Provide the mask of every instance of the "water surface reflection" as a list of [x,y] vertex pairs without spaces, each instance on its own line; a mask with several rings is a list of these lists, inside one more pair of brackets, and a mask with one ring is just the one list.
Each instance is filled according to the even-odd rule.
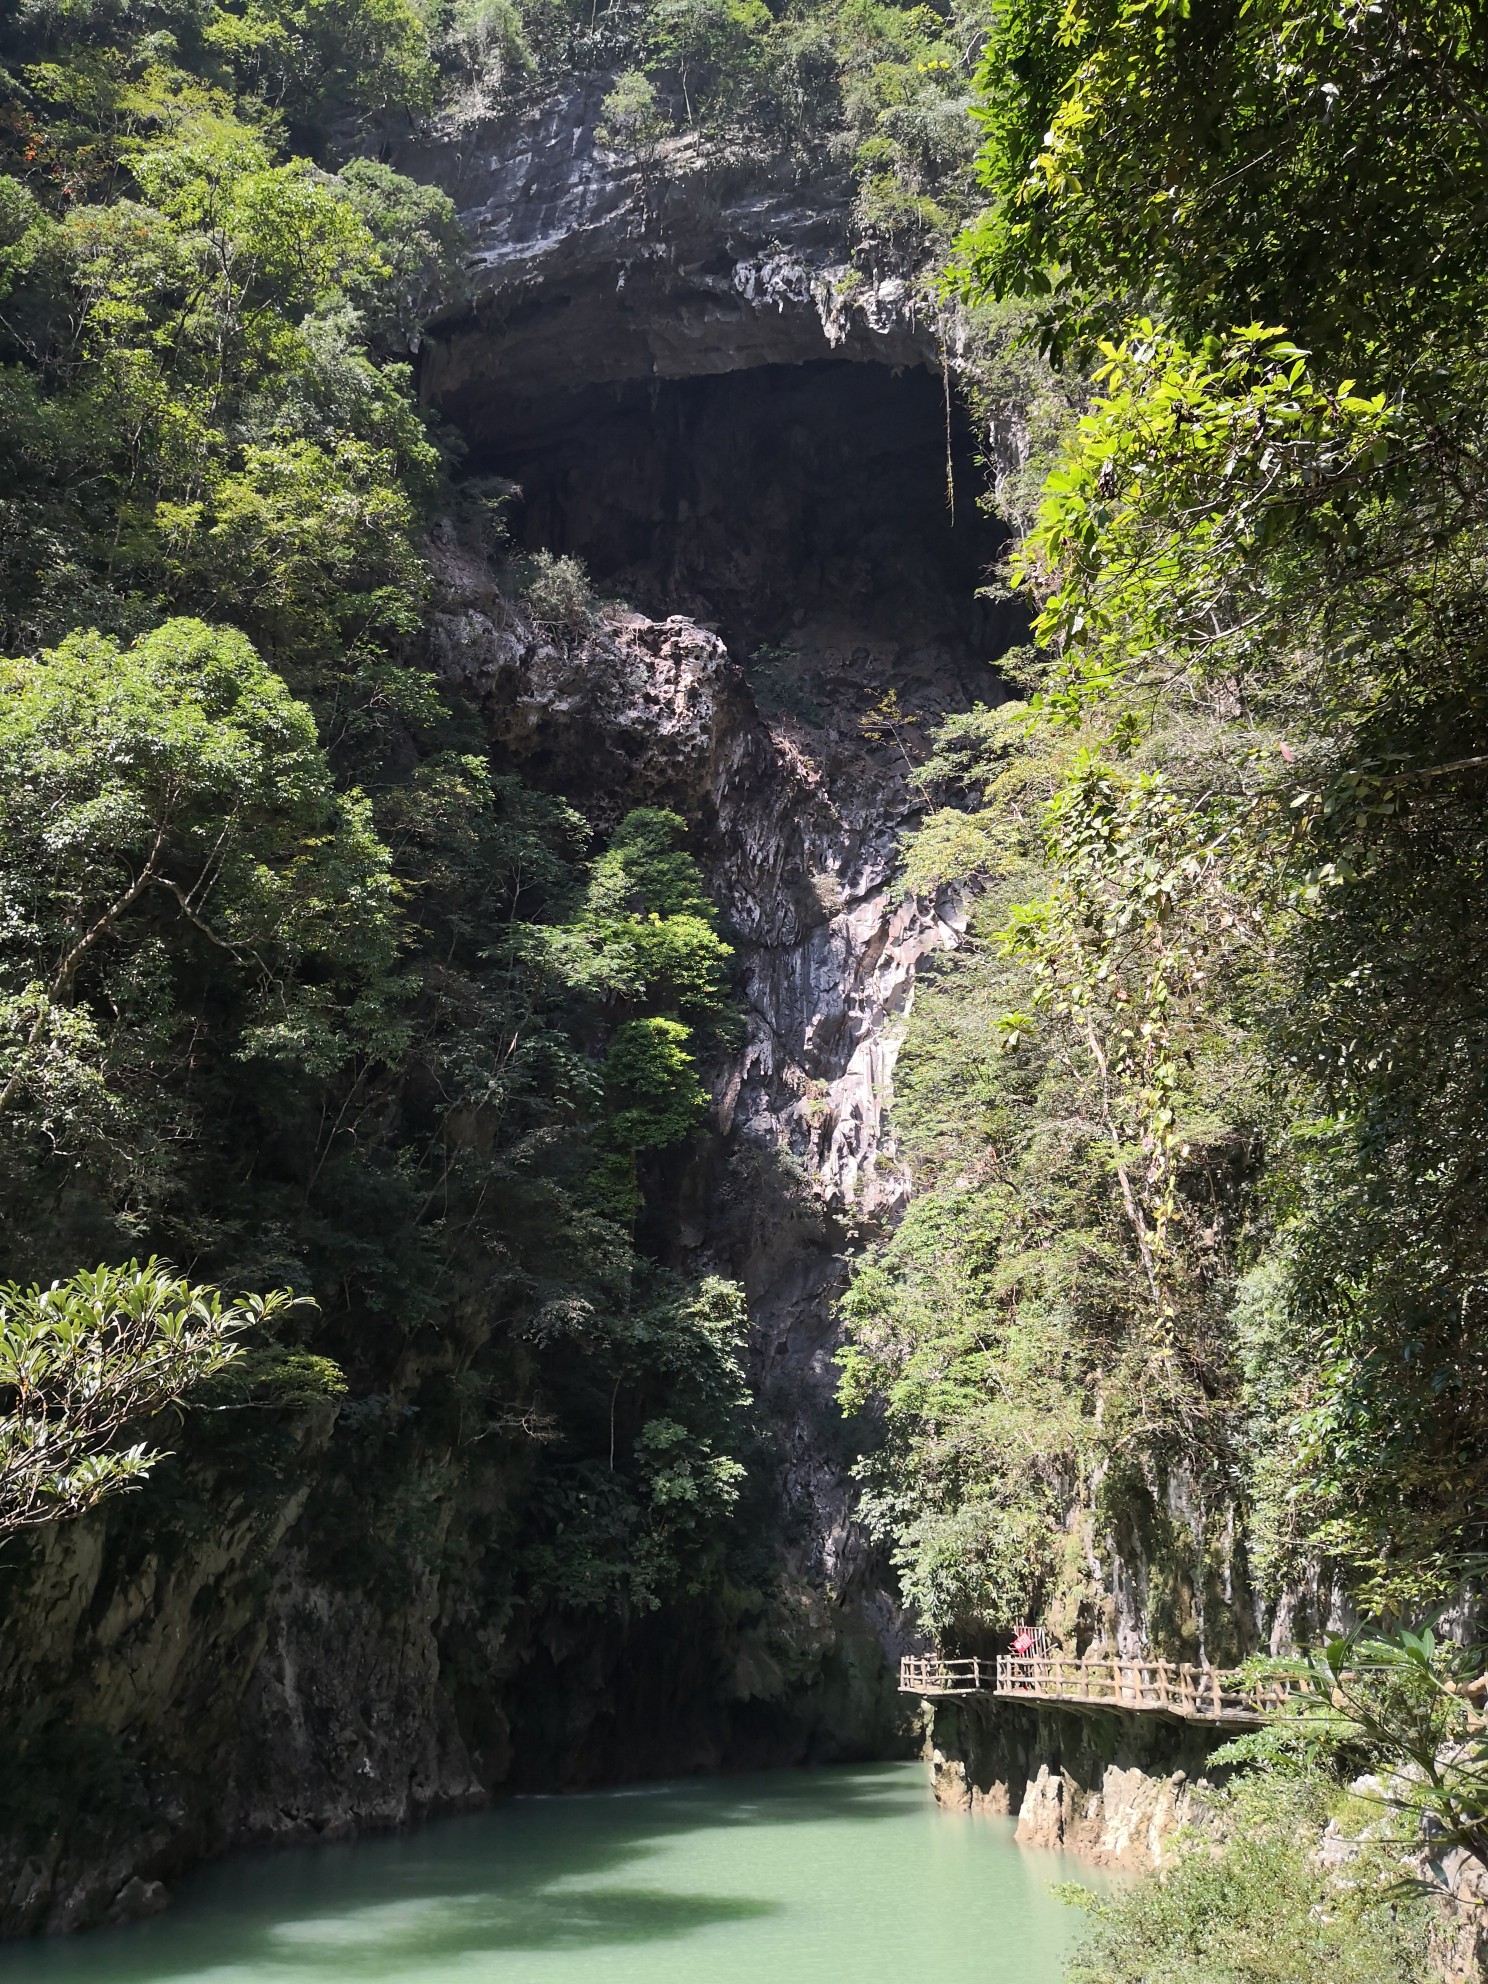
[[1057,1984],[1079,1920],[1048,1894],[1049,1882],[1080,1873],[1070,1862],[1015,1847],[1009,1822],[942,1813],[931,1805],[921,1764],[896,1764],[640,1787],[575,1797],[515,1799],[486,1814],[440,1822],[398,1837],[233,1858],[188,1880],[172,1912],[140,1927],[0,1953],[0,1984],[388,1984],[695,1984],[901,1984],[918,1974],[942,1984]]

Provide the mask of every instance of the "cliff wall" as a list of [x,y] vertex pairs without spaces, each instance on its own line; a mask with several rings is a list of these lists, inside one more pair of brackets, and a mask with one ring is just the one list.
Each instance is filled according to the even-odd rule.
[[[957,936],[954,901],[902,903],[893,882],[897,833],[919,802],[907,774],[917,738],[937,716],[998,692],[988,661],[1012,631],[971,595],[993,541],[970,503],[971,438],[948,420],[936,344],[891,282],[845,301],[847,198],[771,165],[712,167],[679,154],[664,185],[648,184],[595,142],[596,93],[586,86],[509,125],[426,146],[399,164],[455,188],[472,241],[472,302],[431,329],[421,360],[424,395],[464,434],[471,472],[513,483],[515,547],[579,554],[612,602],[581,628],[540,624],[454,517],[435,527],[427,661],[479,709],[493,760],[571,801],[602,831],[639,803],[680,811],[735,948],[742,1036],[712,1073],[714,1124],[659,1181],[665,1213],[646,1244],[676,1268],[735,1276],[750,1297],[750,1375],[771,1433],[756,1514],[769,1573],[728,1600],[631,1617],[536,1610],[513,1595],[509,1557],[525,1484],[521,1449],[469,1453],[424,1404],[431,1365],[476,1355],[480,1328],[456,1301],[438,1351],[416,1345],[347,1402],[172,1431],[173,1454],[144,1492],[14,1550],[7,1570],[0,1692],[11,1748],[0,1812],[0,1925],[14,1932],[71,1928],[149,1913],[192,1860],[250,1841],[322,1839],[478,1803],[504,1788],[908,1749],[913,1735],[891,1673],[903,1629],[882,1568],[854,1521],[849,1467],[862,1436],[836,1412],[833,1303],[850,1251],[905,1191],[883,1112],[918,961]],[[952,521],[947,467],[966,497]]]
[[928,1706],[924,1721],[925,1748],[937,1800],[950,1808],[1016,1816],[1018,1840],[1033,1846],[1067,1849],[1097,1864],[1145,1868],[1162,1865],[1179,1830],[1203,1823],[1203,1794],[1210,1786],[1208,1758],[1224,1737],[1149,1716],[1008,1702],[940,1703]]
[[[512,1582],[513,1539],[528,1480],[521,1447],[472,1451],[427,1406],[427,1379],[480,1354],[485,1309],[456,1295],[439,1348],[415,1344],[343,1403],[179,1433],[149,1490],[16,1552],[5,1592],[0,1691],[14,1750],[0,1809],[0,1924],[13,1931],[66,1928],[148,1912],[191,1861],[248,1841],[322,1839],[478,1803],[504,1790],[685,1770],[910,1751],[915,1731],[893,1667],[911,1638],[886,1567],[856,1521],[851,1465],[876,1428],[844,1421],[835,1404],[836,1300],[855,1249],[899,1210],[909,1186],[886,1112],[917,971],[965,927],[954,896],[906,902],[895,880],[900,835],[923,802],[910,772],[937,720],[1002,693],[994,659],[1021,634],[1016,615],[975,595],[1000,535],[976,507],[982,446],[950,401],[939,326],[918,313],[902,279],[853,272],[849,188],[781,161],[702,156],[680,139],[644,171],[598,141],[599,83],[582,83],[518,117],[406,146],[393,162],[453,193],[470,241],[468,295],[428,327],[419,361],[424,399],[461,433],[467,475],[502,498],[511,538],[494,549],[457,506],[430,533],[434,594],[420,656],[478,716],[493,763],[568,801],[602,834],[638,804],[679,812],[734,949],[739,1036],[711,1070],[711,1128],[657,1168],[647,1249],[681,1274],[735,1278],[749,1297],[749,1375],[766,1431],[751,1507],[763,1569],[751,1588],[637,1617],[534,1608]],[[1016,1713],[1000,1734],[938,1722],[931,1742],[941,1796],[1020,1812],[1027,1836],[1124,1859],[1155,1856],[1203,1765],[1161,1730],[1136,1743],[1073,1719]],[[1174,1545],[1192,1526],[1180,1483],[1154,1486],[1159,1528],[1087,1547],[1104,1610],[1071,1624],[1134,1644],[1159,1612],[1218,1659],[1252,1643],[1243,1567],[1223,1552],[1189,1576]],[[521,557],[541,551],[582,559],[600,604],[563,626],[541,620],[520,594]]]

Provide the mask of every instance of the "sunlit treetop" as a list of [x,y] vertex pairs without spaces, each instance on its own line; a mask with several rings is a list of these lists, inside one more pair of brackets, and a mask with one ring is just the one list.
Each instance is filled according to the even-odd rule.
[[1076,346],[1157,300],[1168,320],[1187,335],[1255,321],[1284,324],[1312,352],[1346,351],[1353,366],[1374,346],[1408,354],[1478,314],[1482,292],[1481,219],[1488,194],[1488,15],[1464,0],[1001,0],[977,78],[983,140],[979,169],[991,203],[960,244],[967,281],[1000,294],[1043,294],[1046,337]]

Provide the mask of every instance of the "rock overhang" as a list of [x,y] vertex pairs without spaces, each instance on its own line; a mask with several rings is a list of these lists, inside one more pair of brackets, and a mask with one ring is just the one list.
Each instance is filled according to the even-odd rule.
[[607,148],[598,137],[608,77],[582,78],[537,107],[462,133],[426,140],[397,160],[416,177],[441,185],[453,199],[468,241],[466,302],[429,324],[420,354],[420,393],[480,451],[533,431],[548,401],[579,386],[624,386],[827,360],[940,370],[938,333],[901,277],[866,282],[851,266],[852,184],[830,163],[705,152],[691,139],[677,139],[647,165]]

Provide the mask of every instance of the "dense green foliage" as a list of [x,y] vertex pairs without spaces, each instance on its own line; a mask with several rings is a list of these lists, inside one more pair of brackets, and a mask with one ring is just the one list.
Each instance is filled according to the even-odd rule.
[[1363,1762],[1372,1767],[1373,1836],[1411,1853],[1427,1840],[1433,1861],[1461,1852],[1488,1870],[1488,1724],[1481,1710],[1488,1690],[1483,1645],[1443,1640],[1428,1625],[1417,1632],[1401,1628],[1382,1638],[1358,1629],[1284,1661],[1258,1662],[1264,1669],[1288,1668],[1305,1678],[1307,1690],[1292,1697],[1286,1714],[1226,1746],[1224,1758],[1274,1768]]
[[1192,1839],[1163,1877],[1146,1879],[1094,1905],[1094,1933],[1069,1966],[1072,1984],[1253,1984],[1306,1984],[1322,1975],[1346,1984],[1415,1984],[1426,1972],[1426,1925],[1420,1904],[1393,1892],[1399,1875],[1397,1859],[1375,1842],[1365,1842],[1340,1882],[1318,1858],[1315,1843],[1331,1815],[1353,1834],[1377,1820],[1377,1810],[1345,1794],[1324,1774],[1251,1780],[1216,1804],[1209,1831]]
[[1066,342],[1115,333],[1154,298],[1181,337],[1200,338],[1253,322],[1280,323],[1307,349],[1359,371],[1388,352],[1400,368],[1390,387],[1446,362],[1481,304],[1481,255],[1474,235],[1488,170],[1481,106],[1488,77],[1488,28],[1472,0],[1336,0],[1198,0],[1197,4],[1151,7],[1138,0],[1008,0],[994,11],[978,75],[981,177],[993,200],[962,246],[979,286],[1042,298],[1048,335]]
[[[1237,1455],[1236,1356],[1227,1323],[1228,1271],[1255,1162],[1256,1067],[1243,1039],[1210,1023],[1191,999],[1168,1010],[1179,1077],[1170,1090],[1180,1183],[1159,1239],[1142,1197],[1150,1160],[1120,1090],[1125,1068],[1090,1045],[1096,1020],[1076,1006],[1055,1023],[1028,1012],[1041,988],[1020,941],[1021,905],[1050,887],[1090,888],[1099,877],[1078,846],[1050,846],[1048,822],[1073,754],[1057,733],[1029,736],[1018,706],[949,721],[925,773],[955,804],[934,811],[911,847],[908,881],[921,891],[971,872],[980,890],[966,944],[923,983],[896,1076],[895,1125],[915,1170],[916,1192],[898,1232],[857,1275],[847,1305],[846,1396],[885,1399],[888,1441],[867,1463],[868,1515],[893,1538],[901,1579],[926,1621],[953,1638],[1037,1616],[1082,1641],[1110,1624],[1091,1607],[1090,1555],[1115,1544],[1148,1561],[1147,1621],[1154,1638],[1185,1653],[1233,1654],[1234,1623],[1222,1598]],[[1190,1471],[1187,1506],[1173,1510],[1164,1472],[1180,1460]]]
[[[1326,1975],[1411,1984],[1428,1975],[1465,1975],[1474,1967],[1475,1909],[1459,1892],[1443,1897],[1445,1870],[1460,1861],[1471,1875],[1488,1864],[1488,1748],[1484,1741],[1484,1647],[1439,1640],[1429,1627],[1377,1636],[1363,1630],[1331,1638],[1310,1652],[1249,1663],[1259,1675],[1288,1671],[1305,1685],[1280,1714],[1214,1752],[1213,1764],[1244,1768],[1225,1788],[1201,1787],[1191,1822],[1159,1870],[1094,1905],[1095,1931],[1069,1962],[1071,1984],[1235,1984]],[[1090,1896],[1069,1888],[1066,1899],[1089,1908]]]
[[[219,1282],[313,1295],[312,1307],[266,1308],[189,1428],[192,1454],[243,1441],[236,1409],[293,1417],[344,1395],[337,1435],[349,1467],[380,1443],[386,1498],[416,1492],[399,1470],[527,1480],[505,1533],[502,1602],[643,1606],[717,1575],[748,1406],[735,1353],[743,1310],[726,1283],[687,1288],[651,1264],[636,1229],[707,1102],[698,1071],[725,1023],[728,950],[672,815],[636,813],[604,844],[572,809],[493,772],[480,726],[418,660],[428,586],[421,536],[436,506],[477,534],[482,505],[449,489],[439,446],[413,401],[407,355],[435,289],[452,294],[455,224],[446,198],[346,149],[382,115],[430,106],[437,83],[440,26],[400,0],[329,5],[23,7],[0,26],[0,641],[0,904],[0,1255],[9,1273],[47,1278],[151,1249]],[[391,1514],[385,1524],[414,1563],[421,1532]],[[135,1386],[131,1418],[171,1394]],[[275,1494],[272,1456],[256,1489]]]
[[975,132],[968,117],[971,73],[984,36],[984,0],[950,6],[898,5],[889,0],[800,0],[769,7],[761,0],[619,0],[596,8],[578,0],[456,0],[439,44],[457,114],[472,117],[579,73],[610,77],[600,133],[613,148],[636,154],[650,180],[741,149],[851,167],[858,184],[859,265],[919,271],[974,205]]
[[[977,1090],[993,1102],[941,1171],[934,1124],[908,1124],[933,1196],[857,1291],[855,1390],[886,1395],[902,1508],[885,1518],[914,1580],[930,1580],[929,1540],[971,1523],[1022,1441],[1021,1511],[1042,1545],[1038,1574],[968,1586],[936,1613],[974,1630],[1049,1596],[1065,1534],[1047,1513],[1066,1499],[1119,1541],[1122,1514],[1160,1505],[1175,1462],[1197,1492],[1189,1611],[1200,1610],[1212,1521],[1240,1514],[1262,1591],[1336,1575],[1368,1604],[1411,1608],[1451,1590],[1480,1538],[1488,1456],[1483,1327],[1485,1068],[1482,958],[1484,511],[1481,325],[1488,275],[1474,223],[1488,180],[1481,113],[1487,54],[1481,9],[1424,0],[1365,6],[1308,0],[1176,8],[1015,0],[994,10],[978,82],[986,210],[962,236],[957,283],[1020,312],[1046,351],[1090,368],[1092,403],[1070,429],[1008,573],[1037,616],[1020,712],[951,731],[927,776],[945,807],[921,833],[911,878],[969,878],[982,892],[979,955],[949,976],[910,1034],[907,1082],[945,1082],[975,999],[986,1016]],[[1018,1296],[1029,1216],[1073,1166],[1088,1212],[1060,1212],[1039,1254],[1041,1275],[1075,1232],[1101,1235],[1055,1306]],[[1048,1441],[1022,1420],[1030,1369],[1058,1393]],[[1170,1640],[1184,1622],[1158,1594],[1148,1629]],[[951,1212],[958,1175],[974,1194],[974,1216]],[[970,1290],[955,1310],[915,1291]],[[974,1430],[996,1394],[995,1433]]]
[[1197,1824],[1179,1839],[1176,1859],[1126,1893],[1098,1905],[1095,1934],[1069,1965],[1076,1984],[1213,1984],[1325,1974],[1413,1983],[1425,1974],[1455,1975],[1472,1963],[1473,1909],[1458,1897],[1433,1909],[1427,1902],[1455,1858],[1488,1867],[1488,1748],[1484,1741],[1484,1647],[1439,1640],[1430,1628],[1378,1637],[1361,1630],[1331,1638],[1310,1653],[1252,1663],[1262,1673],[1289,1669],[1309,1684],[1277,1718],[1223,1746],[1213,1761],[1247,1768],[1226,1790],[1201,1797]]

